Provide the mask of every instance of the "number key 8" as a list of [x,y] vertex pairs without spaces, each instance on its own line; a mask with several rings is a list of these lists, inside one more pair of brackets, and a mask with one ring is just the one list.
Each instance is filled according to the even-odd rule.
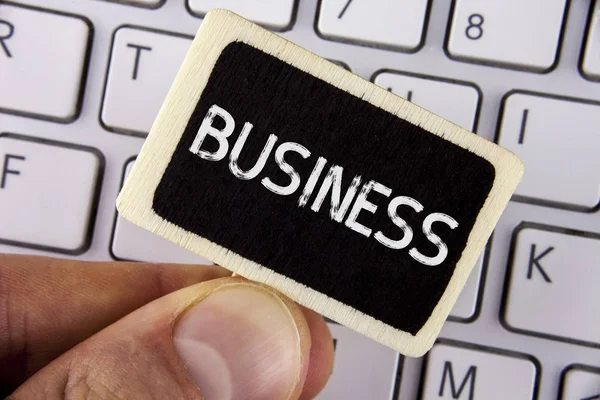
[[564,22],[566,0],[455,0],[451,17],[446,46],[448,55],[452,58],[460,60],[539,72],[546,72],[554,66]]

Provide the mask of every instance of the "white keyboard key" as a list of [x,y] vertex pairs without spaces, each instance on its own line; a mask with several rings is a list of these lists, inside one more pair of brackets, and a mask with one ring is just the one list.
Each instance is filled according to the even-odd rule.
[[[111,249],[113,256],[118,259],[151,262],[180,263],[199,264],[213,264],[213,263],[153,233],[139,227],[117,215]],[[125,178],[126,178],[134,164],[133,160],[126,165],[125,172]]]
[[5,134],[0,136],[0,222],[0,241],[22,246],[47,249],[72,254],[79,254],[88,249],[90,240],[92,223],[98,198],[100,179],[103,167],[103,158],[97,150],[73,145],[15,135]]
[[562,29],[566,0],[455,0],[447,49],[452,57],[477,62],[490,63],[539,71],[549,70],[555,62]]
[[324,389],[315,400],[335,400],[342,399],[353,400],[376,399],[392,399],[399,360],[399,354],[390,349],[338,324],[328,323],[335,345],[335,356],[333,373]]
[[571,365],[563,372],[561,386],[562,388],[560,400],[600,400],[600,368],[581,365]]
[[516,153],[525,164],[524,178],[516,190],[516,194],[527,198],[547,201],[588,209],[594,208],[600,201],[600,159],[598,151],[600,147],[600,136],[597,128],[600,124],[600,103],[587,102],[583,100],[560,98],[523,92],[512,92],[504,101],[498,140],[500,145]]
[[525,355],[511,353],[500,350],[480,348],[467,344],[444,341],[435,345],[427,356],[424,377],[421,383],[421,400],[445,399],[465,399],[474,400],[478,399],[493,400],[531,400],[535,398],[536,377],[538,370],[537,365]]
[[177,73],[191,43],[190,38],[164,32],[160,33],[140,28],[122,27],[115,32],[109,69],[101,114],[101,121],[108,129],[120,132],[147,135]]
[[163,5],[166,0],[106,0],[108,1],[129,5],[144,7],[151,8],[157,8]]
[[596,1],[591,18],[589,27],[584,55],[581,66],[584,74],[591,78],[600,80],[600,0],[596,0]]
[[452,318],[462,322],[470,322],[476,315],[479,297],[480,295],[480,288],[483,265],[483,257],[480,257],[477,262],[471,273],[450,314]]
[[286,30],[292,27],[295,10],[295,0],[188,0],[188,6],[192,13],[203,16],[214,8],[223,8],[228,9],[254,22],[279,31]]
[[0,111],[20,114],[63,122],[70,122],[78,117],[91,37],[91,24],[86,20],[75,16],[5,4],[0,4]]
[[383,72],[376,75],[374,82],[378,85],[387,89],[400,96],[468,130],[473,130],[478,112],[480,97],[479,91],[474,85],[464,82],[452,82],[438,78],[391,72]]
[[353,41],[360,44],[399,49],[407,51],[416,51],[423,41],[424,23],[428,0],[406,0],[400,1],[378,0],[321,0],[318,12],[317,28],[320,35],[329,39],[345,41]]
[[598,307],[600,303],[600,234],[571,231],[565,232],[558,228],[532,224],[527,224],[517,231],[507,279],[508,284],[503,307],[504,324],[510,329],[518,332],[582,343],[600,344],[600,313]]

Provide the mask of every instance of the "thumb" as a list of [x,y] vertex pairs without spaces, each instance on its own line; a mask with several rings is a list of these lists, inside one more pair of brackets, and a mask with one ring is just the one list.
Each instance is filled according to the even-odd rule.
[[137,398],[226,400],[241,399],[299,399],[308,368],[311,339],[307,322],[299,306],[271,288],[236,277],[229,277],[206,282],[185,288],[158,299],[137,310],[68,351],[25,382],[10,398],[15,399],[44,398],[107,398],[128,399]]

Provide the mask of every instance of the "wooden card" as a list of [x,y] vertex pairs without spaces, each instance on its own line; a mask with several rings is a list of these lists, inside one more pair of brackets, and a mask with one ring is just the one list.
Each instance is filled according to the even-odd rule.
[[127,219],[245,277],[272,286],[299,303],[408,356],[421,356],[431,347],[524,170],[517,156],[347,71],[230,12],[216,9],[206,16],[117,201],[118,211]]

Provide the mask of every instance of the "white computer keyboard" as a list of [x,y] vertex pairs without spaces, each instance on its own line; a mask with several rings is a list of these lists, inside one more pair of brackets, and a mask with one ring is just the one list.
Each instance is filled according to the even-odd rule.
[[408,359],[341,326],[331,324],[336,350],[335,372],[319,399],[554,399],[585,400],[600,399],[600,84],[600,0],[402,0],[22,0],[15,2],[0,1],[0,251],[102,260],[117,259],[198,263],[204,260],[136,227],[116,216],[114,201],[122,183],[139,150],[193,36],[207,11],[216,6],[232,9],[324,57],[348,66],[352,71],[517,153],[526,164],[525,178],[510,203],[432,351],[422,359]]

